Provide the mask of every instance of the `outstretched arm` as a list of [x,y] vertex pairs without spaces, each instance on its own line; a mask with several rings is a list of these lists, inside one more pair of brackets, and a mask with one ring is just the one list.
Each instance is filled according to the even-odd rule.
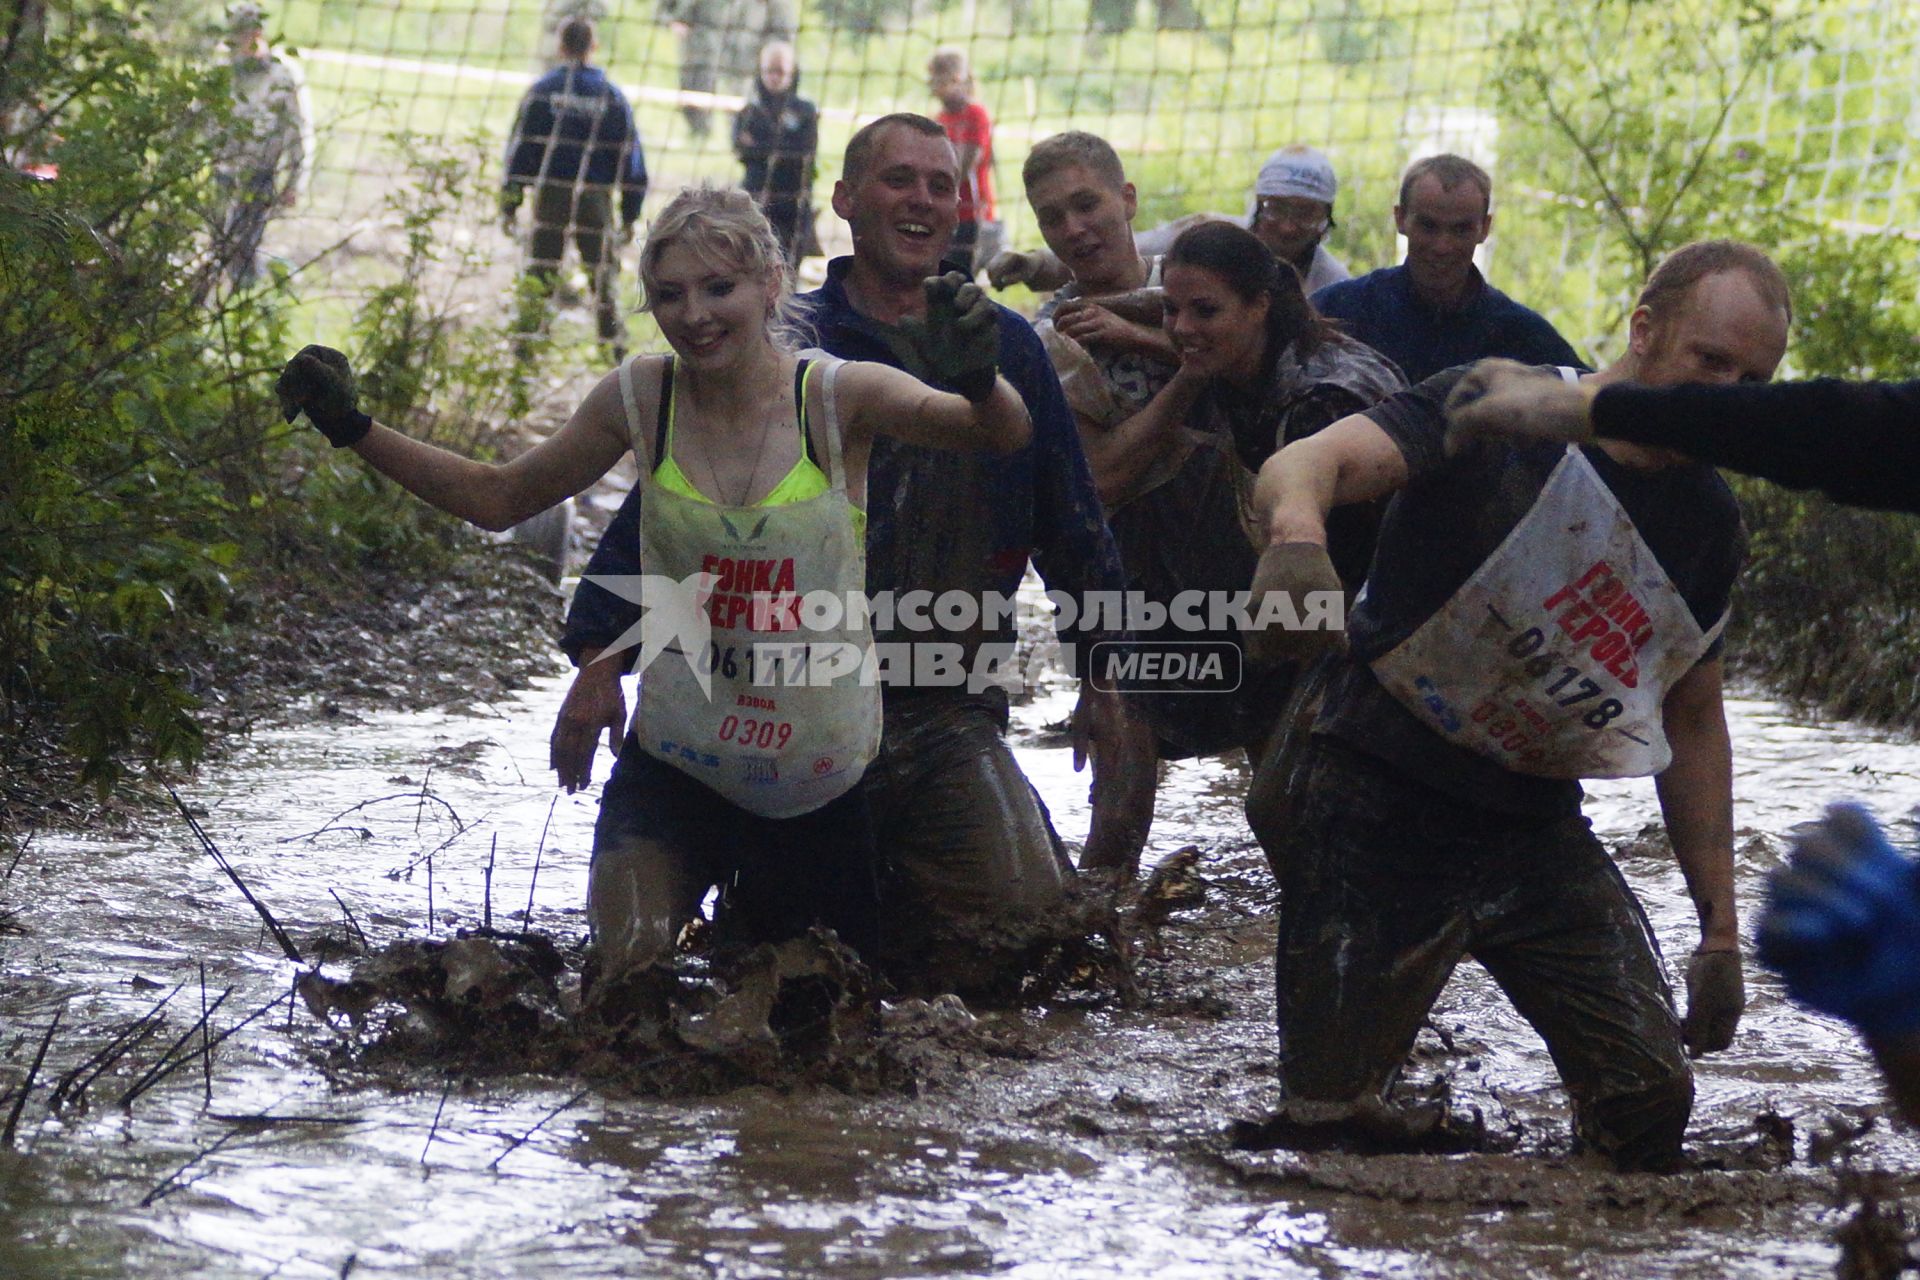
[[1582,442],[1598,437],[1672,449],[1692,458],[1798,488],[1818,488],[1843,503],[1920,512],[1920,383],[1852,383],[1826,379],[1797,383],[1649,387],[1628,383],[1570,385],[1509,360],[1483,361],[1459,383],[1448,403],[1450,449],[1483,437]]
[[1387,433],[1365,415],[1356,413],[1278,451],[1261,466],[1253,497],[1257,521],[1267,530],[1269,546],[1302,541],[1325,547],[1327,514],[1336,506],[1383,497],[1402,487],[1410,474],[1405,456]]
[[955,450],[980,449],[1011,453],[1027,444],[1031,436],[1031,424],[1023,402],[1005,379],[996,375],[984,396],[977,400],[935,389],[906,372],[873,362],[851,362],[840,373],[841,397],[847,414],[843,423],[851,444],[868,445],[875,434],[887,434],[912,444]]
[[283,371],[276,388],[288,421],[302,411],[338,447],[351,447],[374,467],[428,503],[488,530],[505,530],[585,488],[607,471],[629,447],[615,370],[593,389],[561,430],[529,452],[505,464],[483,463],[411,438],[378,423],[359,411],[352,370],[343,355],[328,348],[309,346],[294,357]]

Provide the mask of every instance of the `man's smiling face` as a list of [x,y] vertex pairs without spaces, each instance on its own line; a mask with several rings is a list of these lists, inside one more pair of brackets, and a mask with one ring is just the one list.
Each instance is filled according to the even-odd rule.
[[944,136],[934,136],[897,124],[881,132],[863,172],[854,183],[837,182],[833,195],[834,211],[850,225],[856,258],[879,276],[896,284],[915,283],[938,272],[940,261],[950,245],[957,216],[958,194],[957,160],[951,144]]

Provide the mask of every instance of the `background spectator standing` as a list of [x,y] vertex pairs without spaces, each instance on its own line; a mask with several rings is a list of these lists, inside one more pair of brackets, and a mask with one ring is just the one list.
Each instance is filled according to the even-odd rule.
[[618,246],[614,236],[614,191],[618,187],[620,243],[630,239],[646,193],[647,175],[643,150],[628,100],[601,70],[587,64],[597,44],[593,22],[576,16],[562,24],[559,47],[567,60],[538,79],[522,99],[510,137],[501,203],[503,229],[510,237],[516,233],[518,210],[530,186],[534,193],[533,227],[529,245],[527,275],[540,283],[540,317],[522,317],[523,333],[544,326],[544,297],[552,291],[570,234],[591,276],[598,335],[617,361],[624,358],[624,328],[617,305]]
[[216,180],[220,195],[215,251],[234,286],[243,287],[257,279],[260,247],[268,220],[278,211],[292,206],[306,189],[311,176],[313,155],[312,113],[303,76],[292,62],[272,49],[264,30],[266,15],[258,5],[240,3],[228,12],[228,43],[233,101],[232,123],[216,161]]
[[1442,154],[1417,161],[1405,171],[1393,215],[1397,231],[1407,240],[1405,263],[1330,285],[1311,296],[1314,308],[1396,363],[1414,384],[1442,371],[1487,357],[1505,357],[1525,363],[1585,367],[1572,348],[1545,318],[1488,284],[1473,259],[1493,228],[1491,178],[1481,167],[1458,155]]
[[793,45],[777,40],[761,50],[759,72],[750,102],[735,119],[732,144],[745,169],[742,185],[762,207],[790,267],[796,266],[801,258],[820,253],[813,226],[812,185],[817,172],[818,112],[815,104],[798,95],[798,73]]
[[992,179],[993,156],[991,115],[974,96],[974,82],[966,52],[949,46],[936,51],[927,64],[931,91],[942,105],[937,120],[945,130],[958,156],[961,179],[958,215],[952,242],[952,255],[976,269],[999,252],[999,224]]
[[[756,76],[759,51],[770,42],[793,42],[797,32],[797,7],[793,0],[661,0],[659,15],[681,39],[679,83],[683,91],[745,95]],[[682,113],[695,137],[705,137],[710,129],[711,106],[704,103],[682,103]]]

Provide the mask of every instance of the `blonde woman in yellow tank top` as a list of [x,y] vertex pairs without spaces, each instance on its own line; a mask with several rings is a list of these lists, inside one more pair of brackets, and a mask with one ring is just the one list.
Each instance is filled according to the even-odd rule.
[[[721,686],[733,667],[722,651],[735,634],[750,643],[781,631],[779,593],[862,586],[866,461],[876,432],[928,447],[1009,451],[1025,446],[1032,430],[1022,400],[996,372],[997,326],[989,300],[957,275],[928,280],[928,319],[903,326],[899,337],[964,395],[939,392],[900,370],[872,363],[800,360],[789,317],[790,279],[772,230],[751,198],[742,192],[693,187],[674,199],[655,221],[640,257],[645,299],[673,354],[636,357],[604,376],[555,435],[508,464],[480,463],[385,428],[358,410],[346,357],[325,348],[306,347],[284,369],[277,389],[289,420],[301,410],[338,447],[346,447],[424,500],[486,529],[506,529],[589,486],[631,450],[643,464],[643,571],[679,581],[704,569],[699,609],[714,625],[709,666],[662,655],[642,675],[640,705],[602,808],[588,906],[604,974],[658,960],[711,883],[744,885],[761,936],[796,932],[817,921],[834,925],[858,945],[870,937],[873,911],[870,865],[821,866],[860,842],[859,776],[878,741],[878,702],[845,678],[823,691],[780,688],[777,711],[747,716],[777,699]],[[766,578],[742,607],[725,607],[729,574],[744,578],[752,566]],[[650,819],[606,831],[617,788]],[[556,745],[556,767],[570,786],[585,781],[585,760],[563,759]],[[757,540],[750,559],[725,553],[721,538]]]

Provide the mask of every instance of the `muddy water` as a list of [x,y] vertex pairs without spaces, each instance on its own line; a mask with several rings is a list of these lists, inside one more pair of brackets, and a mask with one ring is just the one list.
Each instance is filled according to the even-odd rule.
[[[1831,1122],[1856,1122],[1879,1098],[1871,1064],[1843,1028],[1785,1005],[1769,977],[1751,975],[1749,1012],[1733,1051],[1700,1063],[1696,1150],[1729,1168],[1667,1179],[1606,1176],[1568,1156],[1563,1103],[1545,1052],[1476,967],[1462,967],[1415,1054],[1415,1082],[1440,1080],[1517,1146],[1511,1154],[1440,1157],[1229,1153],[1224,1128],[1272,1101],[1271,882],[1237,812],[1244,771],[1214,760],[1171,770],[1148,862],[1198,844],[1210,895],[1142,943],[1143,1010],[1068,999],[1047,1010],[984,1015],[1026,1052],[962,1057],[925,1071],[918,1096],[753,1090],[673,1103],[581,1092],[575,1080],[421,1077],[411,1089],[357,1085],[321,1068],[335,1034],[282,1004],[123,1108],[115,1101],[199,1015],[202,961],[217,1034],[284,993],[294,969],[181,822],[158,821],[138,840],[40,835],[0,892],[21,933],[0,936],[0,1082],[18,1082],[56,1008],[63,1011],[42,1081],[73,1068],[178,985],[166,1029],[90,1087],[85,1104],[50,1116],[43,1087],[28,1100],[14,1154],[0,1153],[0,1276],[1156,1276],[1809,1276],[1833,1274],[1844,1208],[1807,1142]],[[302,948],[352,914],[373,943],[481,922],[518,926],[531,895],[535,928],[578,935],[594,800],[554,796],[545,767],[546,737],[564,685],[558,676],[514,703],[272,731],[190,789],[208,830]],[[1732,703],[1747,915],[1783,832],[1837,794],[1859,795],[1889,818],[1920,804],[1920,746],[1797,721],[1769,702]],[[1085,787],[1044,725],[1066,714],[1059,696],[1018,711],[1021,756],[1069,840],[1085,834]],[[1673,961],[1692,945],[1692,914],[1670,857],[1628,848],[1622,859]],[[1597,785],[1590,811],[1607,838],[1628,842],[1655,813],[1650,785]],[[1911,1199],[1920,1144],[1883,1123],[1851,1146],[1855,1164],[1890,1170]],[[1794,1120],[1796,1156],[1767,1170],[1753,1117],[1771,1110]]]

